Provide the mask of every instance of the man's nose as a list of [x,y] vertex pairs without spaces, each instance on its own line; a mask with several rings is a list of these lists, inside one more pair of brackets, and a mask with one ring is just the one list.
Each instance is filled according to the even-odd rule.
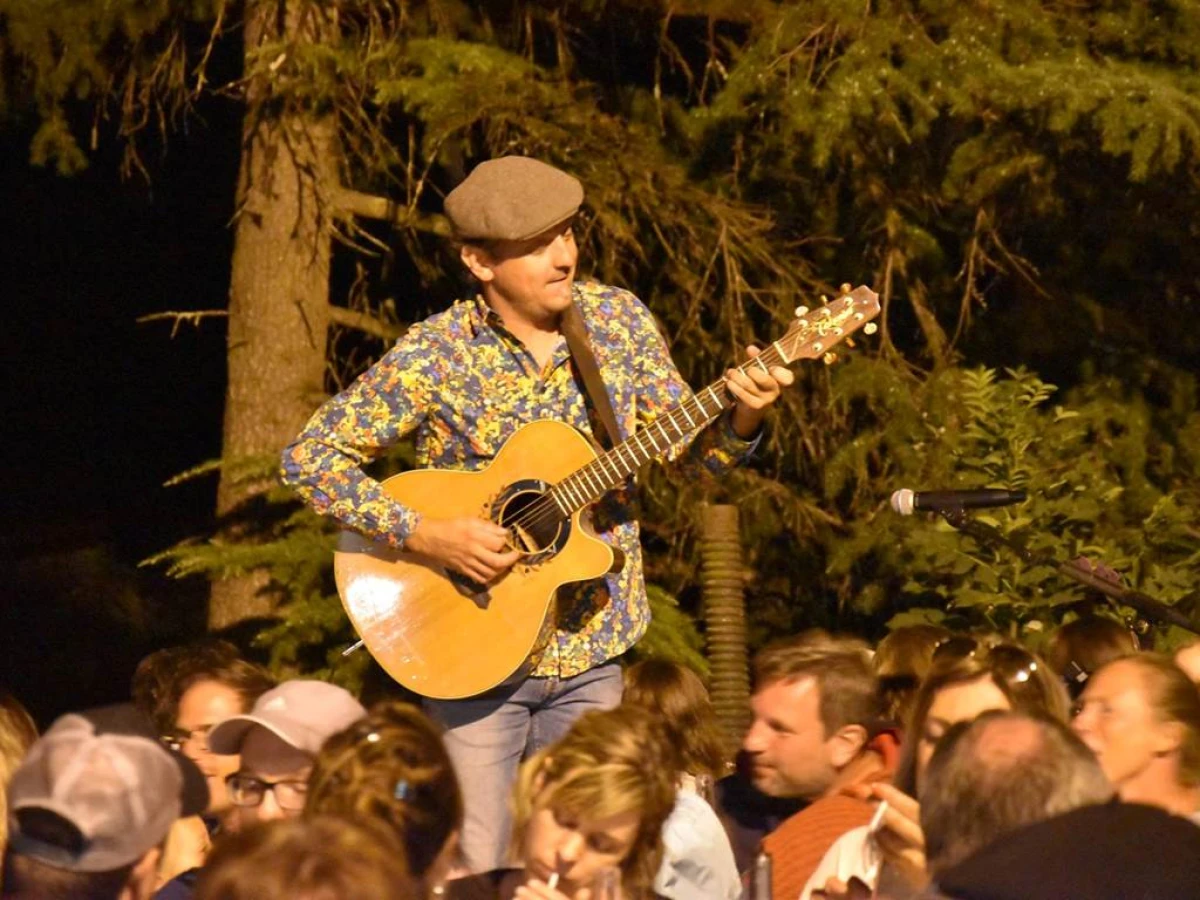
[[278,804],[273,790],[267,790],[259,806],[257,818],[261,821],[272,821],[286,818],[290,815]]
[[765,744],[764,740],[765,730],[761,723],[754,721],[750,726],[743,739],[742,746],[745,751],[752,753],[761,752]]
[[556,267],[568,269],[574,266],[577,258],[577,249],[575,243],[564,234],[556,237],[552,244],[552,262]]

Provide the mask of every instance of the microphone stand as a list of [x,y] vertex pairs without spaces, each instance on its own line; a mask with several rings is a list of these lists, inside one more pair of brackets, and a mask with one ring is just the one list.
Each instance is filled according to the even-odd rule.
[[1200,635],[1200,628],[1177,610],[1143,593],[1128,589],[1097,573],[1081,560],[1062,562],[1047,554],[1037,554],[1019,542],[1004,535],[999,529],[967,516],[962,506],[947,506],[936,510],[952,527],[972,537],[981,544],[993,546],[1002,545],[1014,551],[1024,562],[1049,566],[1064,575],[1134,610],[1148,619],[1175,625],[1194,634]]

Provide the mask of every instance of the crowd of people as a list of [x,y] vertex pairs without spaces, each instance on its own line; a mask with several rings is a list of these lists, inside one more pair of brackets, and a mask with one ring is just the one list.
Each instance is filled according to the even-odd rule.
[[[511,589],[517,607],[544,601],[517,659],[481,691],[429,691],[419,706],[394,698],[366,708],[346,689],[317,679],[275,680],[223,642],[162,649],[141,662],[127,704],[63,715],[40,734],[14,697],[0,703],[0,774],[7,786],[0,823],[5,900],[425,900],[432,897],[537,900],[708,900],[885,897],[1007,900],[1200,897],[1200,646],[1171,659],[1148,652],[1114,619],[1088,615],[1061,626],[1039,656],[1006,639],[918,625],[893,631],[873,649],[860,640],[811,631],[770,645],[755,656],[749,726],[742,736],[721,732],[701,677],[672,661],[627,661],[649,624],[632,466],[617,451],[633,442],[641,461],[648,446],[704,480],[752,458],[770,409],[794,379],[778,342],[726,372],[721,384],[693,394],[671,360],[667,340],[651,311],[627,290],[577,278],[580,180],[526,156],[483,161],[445,199],[446,220],[475,294],[413,326],[354,384],[324,404],[282,455],[282,478],[312,509],[362,538],[360,554],[401,560],[454,587],[430,606],[394,608],[417,591],[372,593],[368,613],[407,660],[419,656],[410,630],[454,613],[486,639],[511,638],[517,627],[494,609],[490,592]],[[476,497],[399,498],[369,473],[369,464],[407,440],[417,467],[478,474],[495,466],[519,430],[545,422],[612,450],[599,499],[554,498],[535,519],[481,513]],[[560,556],[579,531],[606,545],[602,567],[533,588],[518,577]],[[457,634],[440,634],[444,664],[479,669]],[[557,472],[526,471],[506,488],[566,483]],[[814,348],[844,332],[823,319],[809,323]]]
[[474,871],[462,846],[465,798],[440,726],[415,704],[388,698],[366,709],[345,689],[319,680],[293,679],[278,683],[226,643],[210,641],[156,652],[137,668],[130,703],[64,715],[39,735],[15,698],[6,697],[0,722],[0,769],[7,781],[2,896],[16,900],[275,900],[475,898],[735,900],[740,897],[811,898],[1179,898],[1200,896],[1200,690],[1188,674],[1197,646],[1171,657],[1144,650],[1115,619],[1089,615],[1061,627],[1038,655],[998,636],[956,634],[931,625],[899,628],[872,649],[859,640],[812,631],[767,646],[755,658],[750,723],[735,754],[719,726],[700,676],[678,663],[650,658],[623,667],[624,696],[614,708],[583,713],[558,740],[524,761],[508,797],[512,824],[501,866]]

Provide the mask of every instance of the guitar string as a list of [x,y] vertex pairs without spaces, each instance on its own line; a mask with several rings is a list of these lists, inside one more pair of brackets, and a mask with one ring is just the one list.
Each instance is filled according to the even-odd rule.
[[[684,412],[692,403],[704,413],[706,425],[726,407],[722,405],[713,413],[708,413],[698,393],[608,452],[585,465],[543,494],[514,520],[506,525],[510,532],[514,529],[529,531],[552,525],[567,518],[614,487],[634,471],[621,456],[621,449],[633,444],[643,453],[647,453],[640,438],[653,432],[661,433],[667,442],[668,449],[696,427],[685,428],[680,424],[680,420],[693,421]],[[564,514],[553,494],[554,490],[565,487],[585,496],[591,493],[597,494],[583,503],[572,502],[573,508]],[[621,474],[614,480],[605,467],[604,459],[617,459],[620,463],[610,462],[611,471]],[[662,451],[654,437],[649,435],[646,442],[657,451]],[[678,434],[673,440],[667,432],[667,425],[672,425]],[[596,493],[593,482],[600,484],[603,488]],[[699,394],[710,392],[707,388]]]
[[[707,417],[706,424],[721,413],[729,405],[726,399],[716,413],[709,414],[699,398],[705,393],[715,394],[716,384],[726,384],[727,379],[721,379],[670,410],[667,414],[631,436],[608,452],[596,458],[553,486],[519,514],[517,518],[505,526],[516,543],[519,531],[531,532],[536,528],[552,525],[569,517],[613,488],[620,480],[607,485],[608,475],[604,470],[603,459],[614,457],[620,461],[620,449],[635,443],[638,437],[657,430],[662,431],[670,446],[674,443],[665,432],[665,423],[674,424],[678,433],[677,441],[687,433],[675,420],[680,414],[691,423],[686,409],[693,401]],[[572,501],[573,508],[564,514],[554,495],[555,490],[577,479],[596,467],[601,477],[597,479],[601,485],[606,485],[600,493],[580,505]],[[771,344],[759,355],[736,368],[744,374],[751,365],[770,366],[787,362],[777,340]],[[836,326],[832,330],[837,336],[836,344],[846,333]],[[827,316],[827,321],[816,324],[831,325],[844,323]],[[662,452],[651,433],[650,443],[658,453]],[[848,311],[854,304],[848,297],[842,312]],[[824,337],[827,333],[819,331],[815,337]],[[639,440],[635,445],[645,454]],[[823,352],[829,348],[818,347],[818,352]],[[588,490],[581,490],[582,495],[587,496]],[[632,474],[630,469],[622,478]],[[614,471],[619,471],[614,464]]]
[[[720,379],[671,409],[666,415],[655,420],[645,428],[635,433],[606,453],[589,462],[553,486],[505,526],[514,540],[515,548],[519,549],[516,539],[519,531],[528,533],[564,520],[620,483],[619,479],[608,485],[596,496],[564,514],[553,496],[555,490],[597,466],[604,477],[596,480],[604,486],[608,480],[601,461],[612,456],[619,460],[621,448],[633,444],[638,437],[656,429],[663,432],[668,441],[668,447],[674,443],[665,432],[665,424],[673,424],[679,433],[676,442],[687,433],[676,421],[678,417],[688,418],[685,411],[694,402],[707,417],[705,425],[728,407],[725,400],[715,413],[708,413],[699,397],[706,393],[713,394],[717,384],[724,385],[728,379]],[[772,366],[783,362],[783,356],[775,342],[753,359],[736,368],[744,374],[751,365]],[[657,444],[651,436],[650,445],[660,452]],[[620,478],[628,477],[631,470]],[[638,449],[645,451],[638,442]]]

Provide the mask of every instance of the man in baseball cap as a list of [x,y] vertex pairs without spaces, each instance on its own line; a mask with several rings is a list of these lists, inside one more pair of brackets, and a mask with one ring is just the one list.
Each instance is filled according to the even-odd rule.
[[241,754],[240,769],[228,778],[229,794],[240,823],[292,817],[303,809],[309,775],[316,756],[325,740],[365,716],[366,710],[349,692],[335,685],[315,680],[290,680],[261,695],[247,714],[232,717],[214,726],[208,736],[209,748],[217,754]]
[[130,705],[103,708],[61,717],[36,741],[8,784],[10,830],[4,863],[4,898],[104,898],[140,900],[151,895],[162,844],[172,824],[181,817],[202,813],[209,801],[203,774],[182,754],[169,752],[157,739],[152,724]]
[[[523,553],[510,545],[508,530],[486,516],[407,506],[392,497],[360,468],[396,443],[415,435],[416,466],[474,471],[492,463],[513,431],[538,420],[553,419],[602,440],[597,423],[613,408],[613,442],[620,441],[691,394],[672,362],[652,315],[636,296],[620,288],[576,278],[579,256],[573,224],[585,196],[581,180],[545,162],[521,155],[481,161],[445,198],[444,208],[460,258],[475,282],[472,296],[410,328],[386,356],[313,416],[305,430],[283,453],[283,477],[314,509],[386,548],[413,552],[446,572],[484,586],[504,578]],[[604,499],[599,535],[626,560],[617,573],[561,586],[538,648],[510,678],[478,697],[426,701],[426,710],[446,728],[445,740],[466,797],[463,849],[470,870],[480,873],[504,865],[509,835],[508,797],[519,761],[557,739],[581,712],[618,705],[623,687],[618,658],[645,632],[649,619],[631,477]],[[719,473],[749,458],[768,407],[793,377],[785,368],[762,365],[726,374],[733,409],[671,447],[697,473]],[[404,634],[405,622],[391,620],[391,606],[373,606],[372,617]],[[454,646],[468,666],[485,647]]]

